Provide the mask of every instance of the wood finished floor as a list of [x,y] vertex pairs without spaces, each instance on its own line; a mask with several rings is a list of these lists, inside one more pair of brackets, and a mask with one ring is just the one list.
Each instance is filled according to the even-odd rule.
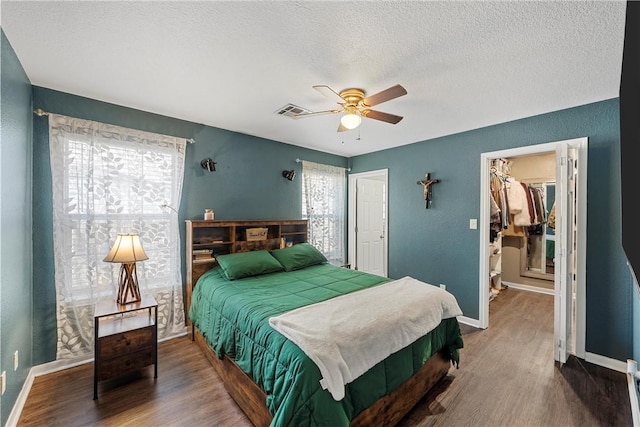
[[[553,297],[514,289],[506,289],[490,304],[490,327],[485,331],[462,325],[465,347],[461,352],[461,365],[459,369],[451,369],[448,376],[431,391],[400,423],[401,427],[455,426],[632,426],[632,421],[625,376],[572,357],[563,367],[553,363]],[[161,343],[159,347],[159,378],[154,382],[152,366],[131,378],[100,383],[98,401],[92,400],[93,364],[88,364],[36,378],[17,426],[218,426],[251,427],[250,423],[227,394],[208,362],[195,344],[185,337]]]

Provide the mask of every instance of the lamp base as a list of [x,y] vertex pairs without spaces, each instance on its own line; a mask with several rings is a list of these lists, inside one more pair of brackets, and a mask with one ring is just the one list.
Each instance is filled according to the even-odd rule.
[[117,298],[117,303],[124,305],[126,304],[140,301],[141,299],[137,278],[136,267],[136,262],[131,263],[125,263],[121,264],[118,293]]

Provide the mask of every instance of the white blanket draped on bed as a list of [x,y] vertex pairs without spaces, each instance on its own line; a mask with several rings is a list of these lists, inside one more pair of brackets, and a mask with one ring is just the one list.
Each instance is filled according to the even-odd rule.
[[318,366],[322,375],[321,386],[330,392],[335,400],[341,400],[345,393],[344,385],[353,381],[385,358],[412,343],[435,328],[443,319],[463,315],[453,295],[442,289],[407,276],[407,277],[290,311],[269,319],[269,323],[273,328],[298,345]]

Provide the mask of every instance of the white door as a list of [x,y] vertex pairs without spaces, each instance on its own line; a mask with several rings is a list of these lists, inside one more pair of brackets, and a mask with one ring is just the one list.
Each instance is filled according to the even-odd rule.
[[576,353],[575,342],[575,299],[577,284],[576,280],[577,262],[577,213],[576,209],[577,197],[577,178],[578,150],[563,143],[557,148],[556,155],[557,159],[556,172],[559,178],[556,196],[556,231],[555,274],[554,335],[556,341],[554,358],[561,363],[565,363],[569,355]]
[[358,178],[356,182],[357,189],[356,194],[356,262],[354,266],[357,270],[382,276],[386,276],[385,248],[386,194],[385,181],[367,178]]

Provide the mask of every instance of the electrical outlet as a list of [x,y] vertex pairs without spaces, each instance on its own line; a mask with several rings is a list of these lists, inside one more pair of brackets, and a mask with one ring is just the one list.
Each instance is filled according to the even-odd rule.
[[446,285],[442,284],[439,285],[441,289],[446,290]]
[[13,358],[14,371],[16,371],[19,365],[19,353],[17,349],[14,353]]
[[477,219],[470,219],[469,222],[469,228],[472,229],[477,229]]
[[6,390],[6,371],[3,371],[0,377],[1,379],[1,392],[0,394],[4,394]]

